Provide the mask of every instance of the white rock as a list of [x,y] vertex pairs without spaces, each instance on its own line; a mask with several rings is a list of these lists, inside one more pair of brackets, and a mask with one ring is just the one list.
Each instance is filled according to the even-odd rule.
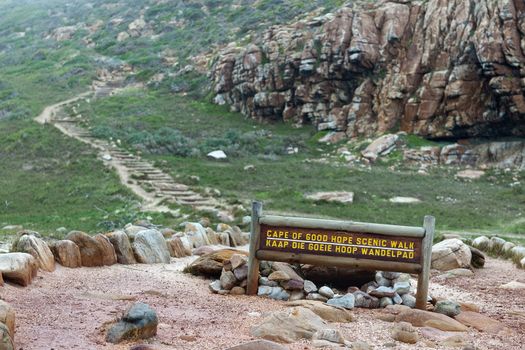
[[104,154],[102,157],[103,160],[107,161],[111,161],[112,159],[111,155],[107,154]]
[[394,197],[389,199],[389,201],[392,203],[405,204],[413,204],[422,202],[419,199],[411,197]]
[[472,180],[481,178],[485,173],[485,171],[479,170],[465,170],[457,173],[456,176],[459,178],[466,179],[470,179]]
[[366,149],[361,152],[362,156],[374,162],[379,156],[387,155],[395,149],[396,143],[400,136],[392,134],[388,134],[380,137],[372,142]]
[[476,238],[472,241],[472,245],[477,248],[483,249],[487,247],[489,245],[490,241],[491,240],[487,237],[485,236],[481,236]]
[[316,201],[337,202],[347,204],[352,204],[354,197],[354,192],[316,192],[318,193],[309,194],[305,195],[305,198],[311,200]]
[[502,285],[498,288],[505,289],[525,289],[525,283],[523,283],[516,281],[512,281],[508,283]]
[[213,151],[207,154],[207,156],[214,159],[219,160],[227,159],[227,156],[224,151],[220,150],[215,150],[217,151]]
[[435,244],[432,248],[432,268],[443,271],[446,271],[458,268],[469,268],[472,256],[470,248],[459,239],[449,239]]

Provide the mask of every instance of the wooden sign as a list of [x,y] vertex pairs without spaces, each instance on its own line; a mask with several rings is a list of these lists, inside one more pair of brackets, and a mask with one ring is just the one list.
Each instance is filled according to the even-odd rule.
[[256,294],[258,285],[259,261],[262,260],[355,268],[375,270],[414,273],[419,274],[416,307],[425,309],[427,301],[431,253],[435,220],[432,216],[426,216],[422,227],[397,226],[355,222],[276,216],[263,216],[261,203],[253,202],[247,294]]

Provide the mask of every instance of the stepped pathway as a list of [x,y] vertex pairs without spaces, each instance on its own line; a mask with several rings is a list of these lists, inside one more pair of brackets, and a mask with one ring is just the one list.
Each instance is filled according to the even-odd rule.
[[[71,105],[96,93],[89,92],[81,94],[76,97],[47,107],[35,120],[41,124],[51,124],[68,136],[85,143],[98,150],[99,154],[105,165],[114,169],[119,176],[121,182],[143,200],[142,210],[152,212],[166,212],[178,215],[177,211],[170,209],[167,204],[173,203],[185,206],[190,206],[197,211],[211,212],[223,221],[232,221],[232,209],[220,200],[184,184],[176,183],[172,177],[146,160],[122,149],[114,143],[105,140],[97,139],[91,135],[90,131],[82,126],[83,119],[80,115],[70,116],[60,113],[64,107]],[[73,111],[77,110],[74,105]]]

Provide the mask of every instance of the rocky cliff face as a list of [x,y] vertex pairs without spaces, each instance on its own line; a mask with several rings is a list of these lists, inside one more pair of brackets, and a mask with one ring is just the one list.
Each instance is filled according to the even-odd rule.
[[303,20],[288,26],[271,26],[262,36],[246,47],[231,45],[222,50],[214,63],[211,75],[216,94],[215,103],[228,103],[235,109],[257,119],[277,119],[300,124],[313,123],[321,130],[333,130],[336,138],[366,136],[400,130],[430,138],[458,139],[479,136],[525,136],[525,0],[435,0],[421,1],[397,0],[349,5],[332,14]]

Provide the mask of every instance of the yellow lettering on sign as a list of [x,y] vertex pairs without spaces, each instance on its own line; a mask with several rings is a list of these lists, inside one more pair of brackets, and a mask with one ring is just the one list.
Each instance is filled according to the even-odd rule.
[[308,249],[306,249],[310,251],[323,252],[332,252],[332,245],[319,243],[309,243],[308,245]]
[[303,242],[299,242],[293,241],[292,244],[292,248],[296,249],[300,249],[304,250],[305,248],[305,243]]

